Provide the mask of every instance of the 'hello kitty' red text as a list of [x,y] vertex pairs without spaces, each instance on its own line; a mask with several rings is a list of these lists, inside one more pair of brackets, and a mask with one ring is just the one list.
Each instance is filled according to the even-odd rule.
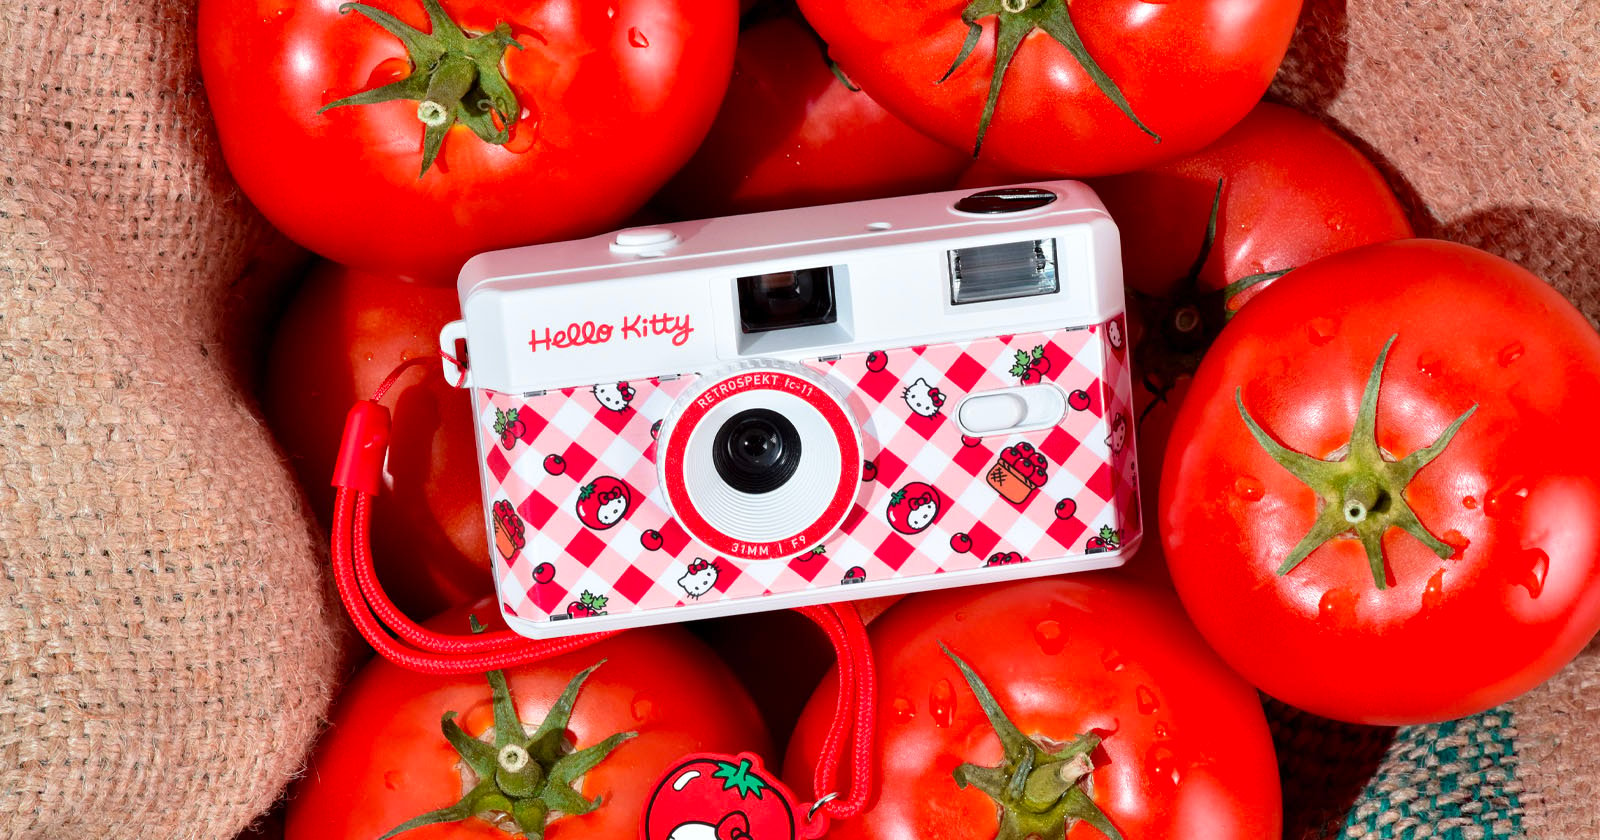
[[538,327],[532,331],[529,344],[532,351],[573,348],[606,343],[619,336],[623,341],[656,337],[669,337],[673,346],[683,346],[693,331],[689,314],[677,315],[664,313],[653,315],[636,315],[623,317],[616,325],[591,321],[575,322],[556,330],[546,325],[541,332]]

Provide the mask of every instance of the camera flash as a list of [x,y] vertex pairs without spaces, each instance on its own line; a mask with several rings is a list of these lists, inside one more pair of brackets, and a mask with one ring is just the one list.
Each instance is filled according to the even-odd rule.
[[1054,239],[1045,239],[957,249],[948,252],[952,304],[958,305],[1014,298],[1053,294],[1059,291]]

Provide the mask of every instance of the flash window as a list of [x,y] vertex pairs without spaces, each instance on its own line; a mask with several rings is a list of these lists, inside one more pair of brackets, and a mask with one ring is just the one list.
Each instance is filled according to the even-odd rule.
[[956,305],[1051,294],[1059,292],[1055,240],[1043,239],[957,249],[948,252],[951,302]]

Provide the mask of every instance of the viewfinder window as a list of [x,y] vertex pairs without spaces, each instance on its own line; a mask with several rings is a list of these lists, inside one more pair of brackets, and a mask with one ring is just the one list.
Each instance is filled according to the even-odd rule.
[[951,250],[948,254],[952,304],[959,305],[1058,293],[1059,289],[1055,243],[1053,239],[1025,241]]
[[835,323],[838,318],[832,267],[819,267],[741,277],[736,280],[742,332],[748,334]]

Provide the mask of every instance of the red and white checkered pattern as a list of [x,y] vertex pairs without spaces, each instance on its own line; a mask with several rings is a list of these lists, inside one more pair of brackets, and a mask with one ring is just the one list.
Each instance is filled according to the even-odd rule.
[[[526,545],[498,566],[500,594],[508,613],[532,622],[583,614],[602,598],[607,614],[673,609],[691,601],[707,602],[840,587],[852,568],[863,570],[865,579],[912,578],[983,567],[993,555],[1014,552],[1031,561],[1062,560],[1094,551],[1102,534],[1121,544],[1138,534],[1139,520],[1127,356],[1120,319],[1083,328],[887,350],[880,371],[869,370],[867,353],[807,364],[840,387],[862,429],[866,456],[876,468],[875,480],[864,483],[846,525],[817,552],[786,561],[738,561],[711,553],[668,517],[657,478],[653,428],[695,376],[630,382],[635,394],[621,413],[603,406],[589,389],[568,389],[526,397],[482,391],[476,393],[489,493],[485,508],[507,499],[526,524]],[[1025,434],[965,440],[950,413],[969,392],[1017,386],[1020,380],[1011,371],[1019,350],[1030,354],[1042,346],[1050,380],[1075,398],[1059,426]],[[985,479],[1002,450],[1025,440],[1047,459],[1046,479],[1021,507],[1003,498]],[[888,516],[891,494],[915,482],[934,487],[939,511],[922,531],[908,534],[894,528]],[[628,485],[630,501],[621,519],[608,526],[590,510],[580,512],[580,489],[604,476]],[[933,418],[914,414],[902,394],[919,377],[944,395],[943,407]],[[507,450],[493,428],[497,410],[516,409],[524,431]],[[690,578],[687,567],[698,558],[714,562],[715,582],[705,589],[705,570]],[[970,551],[953,551],[951,539],[961,533],[970,540]],[[545,464],[548,455],[560,456],[565,470],[553,475]],[[1113,452],[1113,428],[1125,427],[1120,448]]]

